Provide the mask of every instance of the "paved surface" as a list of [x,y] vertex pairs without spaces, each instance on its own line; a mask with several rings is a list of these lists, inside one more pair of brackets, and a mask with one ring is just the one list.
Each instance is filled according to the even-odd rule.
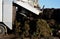
[[11,39],[13,37],[14,38],[16,36],[10,35],[0,35],[0,39]]
[[[12,34],[8,35],[0,35],[0,39],[22,39],[20,37]],[[55,38],[48,38],[51,39],[60,39],[57,37],[53,37]],[[23,38],[26,39],[30,39],[28,38]],[[42,39],[46,39],[44,38],[39,38]]]
[[[22,39],[20,37],[12,34],[10,35],[0,35],[0,39]],[[26,39],[30,39],[28,38],[23,38]]]

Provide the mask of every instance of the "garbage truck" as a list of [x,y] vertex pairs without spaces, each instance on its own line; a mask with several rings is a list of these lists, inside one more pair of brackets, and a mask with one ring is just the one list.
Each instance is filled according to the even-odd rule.
[[[26,15],[28,13],[29,14],[30,11],[32,13],[37,15],[39,15],[39,13],[42,13],[42,11],[38,8],[38,0],[0,0],[0,35],[2,34],[2,35],[8,32],[7,31],[8,29],[13,30],[13,24],[14,24],[14,21],[16,17],[16,14],[18,14],[16,11],[19,11],[19,14],[23,15],[23,16],[28,16]],[[28,12],[27,11],[28,11]],[[27,13],[26,12],[27,12]]]

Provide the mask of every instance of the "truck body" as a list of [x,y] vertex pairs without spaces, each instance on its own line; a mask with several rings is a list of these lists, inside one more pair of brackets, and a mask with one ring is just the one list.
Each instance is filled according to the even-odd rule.
[[[33,0],[33,1],[32,0],[0,0],[0,22],[2,23],[10,29],[12,30],[12,24],[13,24],[15,18],[15,15],[16,15],[16,10],[18,8],[18,6],[24,7],[23,8],[25,8],[27,10],[34,13],[34,14],[39,15],[39,13],[42,13],[43,12],[38,9],[38,8],[35,8],[34,6],[37,6],[37,3],[36,0]],[[12,5],[16,4],[15,6]],[[16,6],[16,5],[18,5],[18,6]],[[16,7],[17,7],[17,8]]]

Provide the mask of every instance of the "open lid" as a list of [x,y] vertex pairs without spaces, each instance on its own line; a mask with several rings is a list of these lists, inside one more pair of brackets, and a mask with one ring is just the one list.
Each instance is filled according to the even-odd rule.
[[38,9],[33,7],[28,3],[20,1],[19,1],[15,2],[15,3],[24,8],[38,15],[40,15],[38,14],[43,12]]

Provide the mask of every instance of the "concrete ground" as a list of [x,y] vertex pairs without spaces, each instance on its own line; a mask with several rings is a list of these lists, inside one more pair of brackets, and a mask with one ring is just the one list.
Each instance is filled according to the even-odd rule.
[[[23,39],[20,37],[16,35],[13,34],[10,34],[10,35],[0,35],[0,39]],[[57,37],[54,37],[54,38],[49,38],[49,39],[60,39],[60,38]],[[24,39],[30,39],[30,38],[24,38]],[[45,38],[40,38],[40,39],[45,39]],[[32,38],[31,39],[32,39]]]

